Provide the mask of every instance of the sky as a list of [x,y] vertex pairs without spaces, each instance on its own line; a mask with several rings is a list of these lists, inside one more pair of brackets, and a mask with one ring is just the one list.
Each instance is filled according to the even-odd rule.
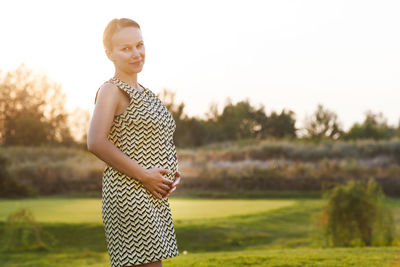
[[254,106],[264,105],[267,116],[272,111],[292,110],[296,113],[297,127],[301,127],[304,119],[315,111],[319,103],[336,114],[345,131],[354,123],[363,121],[367,110],[383,113],[389,125],[397,126],[400,118],[400,33],[400,1],[337,0],[333,1],[315,0],[290,1],[286,0],[268,1],[133,1],[33,1],[3,0],[0,4],[0,28],[1,32],[0,71],[11,71],[21,63],[36,71],[44,73],[52,80],[61,84],[67,96],[66,106],[70,111],[79,106],[93,113],[95,92],[103,83],[114,75],[114,66],[105,55],[102,40],[103,31],[110,19],[127,17],[140,23],[146,51],[146,60],[143,69],[138,75],[138,82],[157,93],[165,88],[176,93],[176,101],[185,103],[185,113],[191,116],[204,117],[212,102],[217,104],[220,111],[229,97],[233,103],[247,99]]

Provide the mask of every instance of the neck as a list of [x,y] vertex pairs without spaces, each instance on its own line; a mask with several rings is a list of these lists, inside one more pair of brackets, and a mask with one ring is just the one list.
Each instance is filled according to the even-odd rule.
[[139,85],[137,81],[137,73],[129,74],[124,73],[115,71],[114,77],[119,79],[127,83],[135,88],[139,88]]

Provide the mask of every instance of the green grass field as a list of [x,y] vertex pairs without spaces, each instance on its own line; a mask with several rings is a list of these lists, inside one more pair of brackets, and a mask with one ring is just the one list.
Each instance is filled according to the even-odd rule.
[[[321,209],[326,200],[312,198],[228,199],[203,199],[176,197],[169,197],[177,234],[180,255],[174,258],[163,260],[163,266],[391,266],[400,266],[400,246],[386,247],[342,248],[324,248],[324,240],[317,223]],[[52,236],[56,242],[52,244],[50,250],[40,252],[0,253],[0,266],[109,266],[103,227],[101,220],[101,200],[94,198],[44,197],[38,199],[0,200],[0,229],[3,233],[5,219],[9,213],[19,207],[27,207],[33,212],[42,229]],[[397,225],[397,238],[400,238],[400,199],[388,198],[386,204],[393,209]]]

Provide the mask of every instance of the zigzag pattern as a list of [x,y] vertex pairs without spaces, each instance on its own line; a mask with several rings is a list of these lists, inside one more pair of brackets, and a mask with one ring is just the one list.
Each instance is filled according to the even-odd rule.
[[[179,255],[174,227],[168,198],[158,199],[149,191],[134,177],[130,177],[107,165],[104,170],[102,180],[102,218],[104,226],[108,253],[112,267],[118,267],[142,264],[172,257]],[[145,168],[166,168],[172,171],[166,178],[174,180],[178,165],[175,146],[173,142],[173,136],[176,126],[174,119],[158,97],[150,89],[142,87],[146,90],[139,92],[128,84],[114,77],[107,81],[113,83],[130,96],[130,103],[127,109],[121,114],[115,116],[108,136],[109,140],[128,156],[136,161]]]

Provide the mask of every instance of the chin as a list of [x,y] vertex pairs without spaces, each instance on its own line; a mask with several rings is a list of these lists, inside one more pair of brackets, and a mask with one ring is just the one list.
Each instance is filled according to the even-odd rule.
[[127,68],[126,72],[129,73],[140,73],[142,71],[142,67],[138,68],[137,67],[135,68]]
[[130,66],[129,70],[130,69],[133,71],[141,71],[143,69],[143,65],[139,65],[141,66]]
[[140,73],[142,70],[142,68],[138,68],[133,70],[132,71],[136,73]]

